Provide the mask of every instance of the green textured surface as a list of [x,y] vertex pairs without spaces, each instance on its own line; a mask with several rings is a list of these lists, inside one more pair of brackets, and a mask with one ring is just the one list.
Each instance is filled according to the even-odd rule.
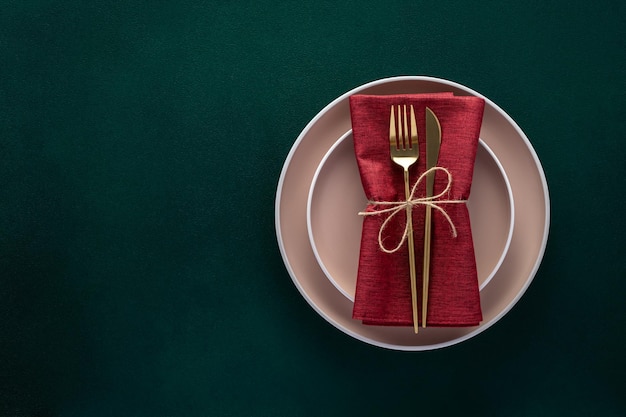
[[[626,238],[625,202],[626,8],[621,1],[484,1],[470,6],[469,2],[379,1],[3,1],[0,5],[0,416],[346,416],[350,415],[509,416],[625,416]],[[274,196],[282,164],[298,133],[317,112],[337,96],[365,82],[394,75],[428,75],[455,80],[491,98],[520,124],[541,158],[551,191],[552,227],[544,262],[528,292],[510,313],[491,329],[460,345],[433,352],[405,353],[375,348],[345,336],[318,316],[299,295],[282,263],[274,233]],[[232,141],[247,140],[255,153],[226,157]]]

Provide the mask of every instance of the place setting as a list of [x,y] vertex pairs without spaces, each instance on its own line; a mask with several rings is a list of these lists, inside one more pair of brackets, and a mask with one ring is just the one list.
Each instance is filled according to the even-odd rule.
[[549,227],[549,194],[542,166],[528,138],[510,116],[488,98],[467,87],[451,81],[425,76],[402,76],[373,81],[344,93],[321,110],[305,127],[288,153],[278,183],[275,206],[276,234],[284,264],[301,296],[319,315],[345,334],[372,345],[395,350],[415,351],[435,349],[453,345],[480,334],[500,320],[519,301],[534,278],[545,251]]

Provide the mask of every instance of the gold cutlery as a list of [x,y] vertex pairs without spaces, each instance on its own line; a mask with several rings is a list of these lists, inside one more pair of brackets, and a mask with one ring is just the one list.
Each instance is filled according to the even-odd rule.
[[[422,276],[423,282],[422,307],[422,327],[426,327],[428,307],[428,297],[431,253],[431,227],[432,223],[431,219],[432,213],[431,206],[427,205],[425,215],[424,249],[423,268],[423,272]],[[427,107],[426,110],[426,169],[427,171],[437,165],[441,141],[441,129],[439,121],[433,111]],[[435,172],[433,171],[426,174],[426,197],[430,199],[433,195]]]
[[[391,107],[391,111],[389,129],[390,151],[392,161],[402,167],[404,171],[405,198],[408,202],[410,196],[409,173],[409,167],[415,163],[419,157],[418,137],[417,133],[416,120],[413,106],[410,104],[410,131],[407,115],[407,105],[397,105],[397,116],[394,111],[394,106]],[[406,208],[407,226],[408,233],[407,237],[408,243],[411,288],[413,321],[414,325],[414,332],[418,333],[419,326],[418,321],[417,291],[416,278],[415,256],[411,210],[411,206],[407,204]]]

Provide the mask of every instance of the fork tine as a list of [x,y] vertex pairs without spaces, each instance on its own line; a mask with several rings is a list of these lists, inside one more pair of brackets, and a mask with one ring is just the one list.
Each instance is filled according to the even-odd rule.
[[398,148],[402,150],[403,148],[404,150],[404,139],[402,125],[403,127],[402,120],[402,116],[401,107],[399,104],[397,107],[397,118],[398,140]]
[[403,149],[405,149],[410,148],[409,137],[408,122],[407,111],[407,107],[405,103],[403,106],[403,128],[404,126],[403,133]]
[[390,147],[395,149],[397,147],[396,128],[394,111],[394,107],[392,104],[391,108],[389,133]]
[[410,113],[411,133],[411,137],[410,135],[411,143],[411,147],[415,146],[419,146],[418,138],[418,134],[416,124],[416,119],[413,105],[410,105]]
[[402,123],[402,119],[401,106],[399,105],[397,106],[396,107],[396,113],[397,121],[396,125],[397,131],[397,136],[398,148],[401,149],[403,148],[403,136]]

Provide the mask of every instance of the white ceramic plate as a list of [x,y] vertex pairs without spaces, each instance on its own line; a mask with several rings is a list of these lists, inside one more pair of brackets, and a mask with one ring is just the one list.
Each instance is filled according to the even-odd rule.
[[[355,292],[361,233],[362,218],[356,214],[365,208],[367,200],[362,188],[355,156],[351,131],[347,131],[327,152],[314,174],[308,197],[307,212],[308,232],[314,255],[326,276],[344,296],[353,301]],[[514,207],[512,190],[504,169],[494,154],[484,141],[479,140],[470,196],[467,203],[470,215],[480,289],[484,288],[493,277],[504,259],[512,238],[514,221]]]
[[[495,324],[518,302],[534,278],[544,253],[549,231],[549,198],[547,184],[540,162],[527,137],[512,119],[493,102],[473,90],[454,82],[430,77],[407,76],[383,79],[360,86],[342,95],[328,105],[309,122],[299,136],[288,154],[279,179],[275,204],[275,222],[278,244],[287,270],[300,293],[317,313],[342,332],[366,343],[391,349],[416,351],[434,349],[452,345],[473,337]],[[460,95],[471,95],[484,97],[486,104],[480,136],[495,154],[505,169],[513,191],[515,210],[514,230],[507,255],[490,283],[481,291],[482,323],[475,327],[451,328],[427,328],[415,335],[410,327],[367,326],[352,318],[352,302],[339,292],[327,278],[317,262],[309,241],[306,221],[308,195],[314,174],[323,157],[337,140],[351,128],[348,97],[354,94],[388,94],[442,92],[451,92]]]

